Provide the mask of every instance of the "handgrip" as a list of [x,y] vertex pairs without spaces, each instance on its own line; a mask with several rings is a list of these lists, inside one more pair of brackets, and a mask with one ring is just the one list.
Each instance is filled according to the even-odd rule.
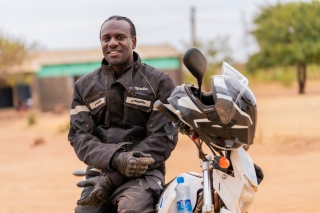
[[171,120],[172,120],[174,124],[177,124],[181,122],[178,116],[175,114],[169,109],[159,100],[158,100],[154,103],[154,107],[161,112]]

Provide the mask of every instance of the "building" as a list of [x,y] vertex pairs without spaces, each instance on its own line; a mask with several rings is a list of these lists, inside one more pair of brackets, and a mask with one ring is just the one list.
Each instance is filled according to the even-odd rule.
[[[31,99],[34,106],[42,111],[48,111],[70,108],[70,106],[74,83],[78,78],[100,66],[103,55],[100,48],[98,49],[77,50],[57,51],[50,51],[33,53],[27,61],[23,65],[16,68],[5,78],[2,88],[0,80],[0,98],[4,100],[0,102],[0,108],[3,101],[2,107],[16,107],[23,103]],[[144,63],[147,63],[170,74],[176,84],[182,84],[181,53],[168,44],[164,45],[140,45],[136,50],[140,55]],[[12,79],[11,84],[9,79]]]

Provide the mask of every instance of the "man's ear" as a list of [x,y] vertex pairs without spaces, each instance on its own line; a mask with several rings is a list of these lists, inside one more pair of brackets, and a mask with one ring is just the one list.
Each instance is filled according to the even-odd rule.
[[132,45],[132,49],[135,49],[136,47],[136,43],[137,41],[136,36],[133,36],[132,39],[133,44]]

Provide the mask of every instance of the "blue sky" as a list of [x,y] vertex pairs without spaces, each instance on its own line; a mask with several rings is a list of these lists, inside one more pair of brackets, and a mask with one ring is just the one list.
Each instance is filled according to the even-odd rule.
[[194,6],[196,10],[195,16],[196,20],[196,38],[201,41],[213,40],[218,37],[229,36],[229,46],[233,49],[233,56],[236,60],[241,61],[245,60],[248,53],[256,52],[256,47],[253,39],[245,35],[245,29],[249,30],[253,28],[252,21],[258,12],[260,6],[268,4],[273,4],[279,1],[284,2],[295,1],[293,0],[196,0],[163,0],[159,1],[145,0],[124,0],[120,1],[98,0],[57,0],[53,1],[35,0],[1,0],[0,15],[0,30],[6,34],[13,35],[22,39],[27,43],[31,43],[36,42],[47,50],[99,48],[99,39],[98,35],[102,22],[111,15],[121,15],[129,17],[136,26],[137,32],[138,44],[153,44],[170,43],[178,49],[182,51],[185,43],[191,42],[190,8]]

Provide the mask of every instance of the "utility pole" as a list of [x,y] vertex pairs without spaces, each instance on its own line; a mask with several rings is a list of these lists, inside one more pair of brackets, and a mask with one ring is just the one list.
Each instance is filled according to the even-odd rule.
[[191,42],[193,47],[196,47],[196,35],[195,31],[196,33],[195,24],[195,8],[193,5],[191,8]]
[[244,43],[244,48],[246,52],[247,60],[250,56],[249,46],[248,39],[249,33],[246,20],[245,12],[242,9],[241,12],[241,20],[244,33],[243,41]]

